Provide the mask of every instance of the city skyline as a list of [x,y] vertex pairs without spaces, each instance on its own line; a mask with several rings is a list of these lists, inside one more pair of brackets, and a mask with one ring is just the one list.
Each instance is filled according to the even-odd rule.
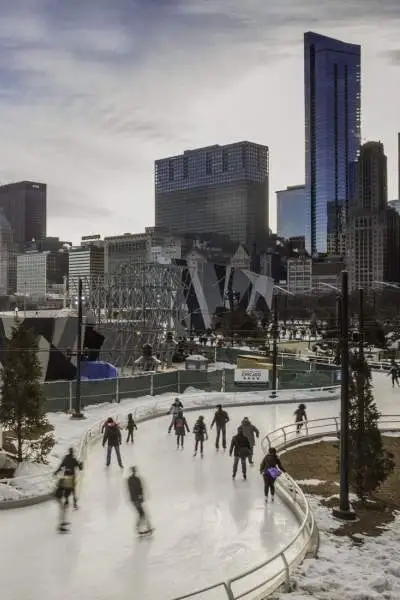
[[247,140],[270,146],[270,224],[275,229],[275,191],[304,182],[303,33],[308,30],[362,45],[362,140],[382,140],[388,157],[389,199],[397,198],[397,132],[399,128],[396,91],[400,84],[400,52],[397,39],[400,7],[395,0],[353,3],[305,1],[300,8],[295,0],[268,6],[260,0],[249,1],[245,6],[238,0],[183,1],[161,0],[134,5],[126,0],[116,0],[110,10],[105,1],[89,0],[81,5],[75,3],[51,8],[48,2],[37,0],[5,8],[0,25],[1,58],[3,85],[0,100],[2,137],[0,183],[23,180],[36,180],[48,183],[48,233],[77,242],[81,234],[100,232],[105,235],[144,230],[144,226],[154,224],[154,184],[153,163],[156,158],[180,154],[185,149]]

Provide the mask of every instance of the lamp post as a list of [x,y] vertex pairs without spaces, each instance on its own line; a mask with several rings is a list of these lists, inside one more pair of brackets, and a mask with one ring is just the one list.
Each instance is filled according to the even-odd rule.
[[82,285],[82,279],[79,277],[78,284],[78,301],[77,299],[78,307],[77,332],[76,373],[76,383],[75,396],[74,411],[72,415],[72,419],[80,419],[84,418],[81,405],[81,372],[82,350],[82,331],[83,313],[82,292],[83,294]]
[[276,398],[277,384],[277,372],[278,350],[278,336],[279,332],[278,327],[278,295],[274,293],[272,307],[273,305],[273,325],[272,332],[273,338],[272,361],[272,370],[271,391],[270,398]]
[[340,317],[341,323],[340,332],[341,338],[340,342],[341,358],[341,411],[340,418],[341,422],[340,431],[340,495],[339,508],[334,509],[333,513],[335,517],[345,520],[355,520],[355,513],[350,509],[349,494],[349,323],[348,306],[349,302],[348,293],[348,272],[344,270],[341,274]]

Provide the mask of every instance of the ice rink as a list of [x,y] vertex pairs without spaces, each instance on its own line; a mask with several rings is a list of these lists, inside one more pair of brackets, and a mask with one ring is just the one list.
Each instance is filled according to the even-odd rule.
[[[123,444],[122,451],[125,467],[136,465],[144,479],[149,498],[148,509],[156,531],[151,538],[138,539],[134,530],[136,516],[127,498],[126,487],[127,468],[122,472],[115,461],[106,470],[104,451],[98,443],[89,454],[83,478],[79,511],[72,514],[71,534],[61,535],[56,533],[57,506],[51,502],[28,508],[0,512],[0,525],[2,549],[0,564],[0,589],[5,600],[69,600],[73,597],[83,600],[166,600],[233,576],[264,561],[290,540],[298,526],[291,512],[279,500],[266,507],[263,498],[262,480],[258,470],[261,453],[260,441],[267,432],[291,421],[296,404],[278,406],[250,406],[228,409],[231,419],[228,425],[228,442],[244,416],[248,416],[260,430],[254,467],[249,469],[247,482],[242,480],[240,472],[235,482],[231,480],[232,462],[227,453],[216,452],[214,445],[214,429],[206,446],[204,459],[193,457],[193,435],[187,434],[184,452],[176,451],[175,436],[167,433],[170,417],[159,418],[139,425],[134,446]],[[309,419],[338,414],[338,401],[309,404]],[[199,412],[187,412],[187,419],[191,429]],[[202,411],[209,426],[214,411]]]

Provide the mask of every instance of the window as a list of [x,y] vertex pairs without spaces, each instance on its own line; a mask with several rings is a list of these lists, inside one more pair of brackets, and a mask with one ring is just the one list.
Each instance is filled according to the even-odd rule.
[[169,176],[169,181],[173,181],[174,179],[174,165],[172,160],[170,160],[168,164]]
[[187,179],[189,175],[189,164],[188,157],[184,157],[183,160],[183,178]]
[[229,162],[229,158],[227,150],[224,149],[222,153],[222,170],[223,172],[227,172],[228,170]]
[[207,153],[206,156],[206,173],[207,175],[211,175],[212,173],[212,155],[211,153]]

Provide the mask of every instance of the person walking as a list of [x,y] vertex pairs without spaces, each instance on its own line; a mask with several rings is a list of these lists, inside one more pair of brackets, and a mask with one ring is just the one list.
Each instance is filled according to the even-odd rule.
[[[137,470],[134,465],[131,469],[131,474],[127,480],[128,490],[130,498],[138,514],[138,519],[136,525],[137,532],[141,535],[153,532],[153,529],[151,525],[147,514],[144,508],[144,487],[141,479],[137,474]],[[144,529],[141,528],[144,524]]]
[[387,376],[391,376],[392,386],[394,389],[396,383],[398,387],[400,387],[399,376],[399,367],[396,362],[392,359],[390,368]]
[[138,429],[137,428],[136,422],[134,421],[133,414],[129,412],[128,417],[127,428],[128,434],[126,442],[129,443],[130,440],[132,444],[133,442],[134,444],[133,432]]
[[177,449],[181,448],[183,451],[184,444],[184,440],[186,433],[191,431],[181,409],[173,420],[173,426],[175,430],[176,439],[177,443]]
[[172,414],[172,419],[170,425],[168,429],[168,433],[170,434],[174,426],[174,421],[176,417],[180,411],[183,411],[183,405],[179,398],[175,398],[175,399],[170,408],[168,412],[168,414]]
[[58,482],[55,493],[55,497],[59,505],[59,523],[57,528],[60,533],[65,533],[69,531],[69,526],[70,524],[67,520],[67,515],[69,504],[69,498],[73,490],[73,476],[69,475],[62,475]]
[[207,428],[206,427],[203,416],[199,416],[194,426],[193,431],[195,435],[195,440],[194,457],[196,457],[199,444],[200,446],[200,450],[201,458],[203,458],[203,444],[205,440],[208,440]]
[[[72,486],[73,506],[76,511],[78,507],[76,490],[77,480],[77,475],[78,471],[82,471],[83,467],[83,463],[77,460],[74,454],[74,450],[71,446],[68,451],[68,452],[64,457],[54,474],[57,475],[62,471],[64,476],[72,478]],[[68,497],[66,501],[68,505]]]
[[236,435],[232,438],[229,452],[229,456],[234,456],[232,476],[232,479],[235,479],[237,472],[239,462],[240,460],[241,464],[243,479],[246,480],[247,478],[247,472],[246,462],[251,452],[251,446],[248,438],[244,435],[242,427],[239,427]]
[[222,435],[222,446],[225,451],[226,447],[226,426],[230,419],[228,413],[222,409],[222,405],[218,405],[211,424],[210,429],[212,429],[215,423],[216,427],[216,440],[215,444],[217,451],[219,448],[219,444],[221,433]]
[[259,438],[259,431],[251,422],[246,416],[242,421],[241,425],[243,433],[249,440],[251,449],[249,457],[249,463],[253,466],[253,458],[255,442],[255,438]]
[[299,434],[303,425],[308,419],[307,420],[306,408],[305,404],[299,404],[299,405],[295,412],[294,412],[296,428],[296,434]]
[[122,442],[122,437],[120,428],[116,422],[110,417],[109,417],[105,426],[102,444],[104,448],[107,442],[107,446],[106,467],[110,466],[111,460],[112,449],[114,448],[118,463],[121,469],[123,467],[120,450],[120,446]]
[[265,500],[266,504],[268,501],[269,491],[271,494],[271,500],[274,501],[275,493],[275,482],[278,477],[285,471],[280,460],[278,456],[275,448],[270,448],[268,452],[261,462],[260,467],[260,472],[263,477],[264,481],[264,492]]

